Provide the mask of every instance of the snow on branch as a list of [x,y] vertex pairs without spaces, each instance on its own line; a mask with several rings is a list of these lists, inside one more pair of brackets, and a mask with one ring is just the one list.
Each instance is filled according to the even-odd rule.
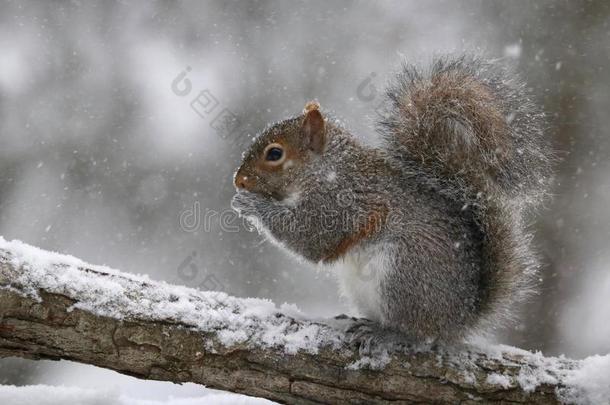
[[310,320],[291,305],[276,306],[268,300],[235,298],[221,292],[206,292],[156,281],[104,267],[91,265],[73,257],[41,250],[18,241],[7,241],[0,237],[0,357],[14,356],[35,359],[65,359],[99,366],[144,379],[199,383],[213,388],[267,398],[282,403],[383,403],[396,402],[451,403],[475,401],[529,403],[606,403],[610,397],[610,356],[596,356],[581,361],[550,357],[505,346],[475,345],[449,349],[410,346],[390,332],[376,330],[375,326],[353,318]]

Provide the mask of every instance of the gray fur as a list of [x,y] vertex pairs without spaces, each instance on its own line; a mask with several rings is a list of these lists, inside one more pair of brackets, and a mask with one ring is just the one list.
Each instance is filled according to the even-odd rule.
[[[545,194],[551,171],[549,148],[542,134],[541,118],[518,80],[494,64],[467,57],[438,59],[427,72],[406,65],[388,92],[389,114],[378,125],[385,142],[381,149],[375,149],[359,144],[349,132],[329,118],[326,128],[327,144],[322,155],[304,151],[303,163],[281,174],[266,175],[252,171],[251,162],[266,144],[281,135],[297,140],[303,116],[288,119],[265,130],[246,155],[241,170],[255,176],[265,191],[250,192],[241,190],[234,198],[232,206],[242,214],[258,221],[264,233],[290,251],[312,262],[330,261],[334,250],[358,231],[372,212],[378,212],[384,219],[374,224],[377,228],[352,249],[375,249],[389,258],[389,269],[377,288],[381,298],[378,321],[387,326],[398,329],[414,340],[438,339],[445,342],[459,339],[471,331],[492,328],[510,317],[515,304],[529,294],[539,264],[531,248],[531,237],[525,228],[523,218],[527,209],[536,206]],[[493,126],[484,121],[488,112],[495,115]],[[445,88],[435,89],[438,79]],[[500,113],[505,125],[497,121]]]

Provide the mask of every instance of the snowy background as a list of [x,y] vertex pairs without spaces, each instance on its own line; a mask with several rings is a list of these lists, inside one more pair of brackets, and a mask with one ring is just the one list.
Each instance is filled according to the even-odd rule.
[[[316,98],[363,137],[371,135],[370,122],[384,82],[402,58],[425,61],[434,53],[476,49],[517,64],[549,116],[549,133],[562,158],[552,200],[534,225],[545,261],[542,293],[526,307],[522,324],[498,337],[503,342],[553,355],[562,353],[575,358],[610,352],[610,96],[610,5],[603,2],[500,2],[496,1],[368,2],[157,2],[150,3],[0,2],[0,236],[67,253],[85,260],[189,286],[294,303],[308,314],[326,316],[349,311],[337,296],[333,276],[299,264],[242,227],[227,211],[233,191],[231,177],[249,137],[268,123],[300,111],[307,100]],[[0,359],[0,384],[64,384],[84,390],[103,386],[116,403],[207,395],[211,392],[197,386],[144,382],[80,364]],[[191,86],[171,84],[183,72]],[[67,389],[64,394],[84,398],[86,392]],[[223,117],[234,117],[229,126],[218,125]]]

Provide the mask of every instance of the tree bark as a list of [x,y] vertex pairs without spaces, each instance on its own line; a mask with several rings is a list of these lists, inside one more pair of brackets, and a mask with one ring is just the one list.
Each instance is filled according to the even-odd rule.
[[[102,280],[119,281],[125,290],[120,299],[135,300],[138,305],[158,298],[147,292],[169,288],[167,284],[138,279],[126,274],[108,272],[95,266],[75,264],[59,255],[41,262],[31,263],[31,255],[13,251],[9,241],[0,251],[0,357],[21,357],[31,359],[69,360],[106,368],[142,379],[197,383],[213,388],[260,397],[287,404],[344,403],[531,403],[559,404],[558,394],[564,387],[563,380],[570,371],[578,367],[578,361],[544,357],[515,349],[491,354],[465,347],[452,349],[424,349],[397,344],[388,346],[389,333],[372,331],[373,339],[351,318],[341,321],[315,322],[292,317],[278,310],[272,317],[290,325],[291,332],[304,333],[312,328],[339,336],[345,343],[339,347],[322,340],[316,349],[289,351],[285,345],[262,344],[251,336],[228,345],[221,328],[189,323],[182,318],[160,314],[140,315],[129,312],[107,315],[85,305],[91,292],[87,287]],[[102,290],[95,293],[111,295],[112,283],[108,291]],[[219,299],[218,307],[227,306]],[[188,290],[194,298],[199,293]],[[528,388],[527,381],[536,380]]]

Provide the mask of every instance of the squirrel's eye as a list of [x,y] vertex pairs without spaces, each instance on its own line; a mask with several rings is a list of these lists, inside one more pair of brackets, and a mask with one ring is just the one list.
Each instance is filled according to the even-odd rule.
[[274,148],[271,148],[267,151],[266,160],[271,161],[277,161],[281,159],[283,155],[283,153],[282,149],[276,147],[272,147]]
[[272,166],[276,166],[281,164],[285,158],[285,154],[283,146],[277,143],[270,143],[265,149],[264,154],[264,158],[267,163]]

